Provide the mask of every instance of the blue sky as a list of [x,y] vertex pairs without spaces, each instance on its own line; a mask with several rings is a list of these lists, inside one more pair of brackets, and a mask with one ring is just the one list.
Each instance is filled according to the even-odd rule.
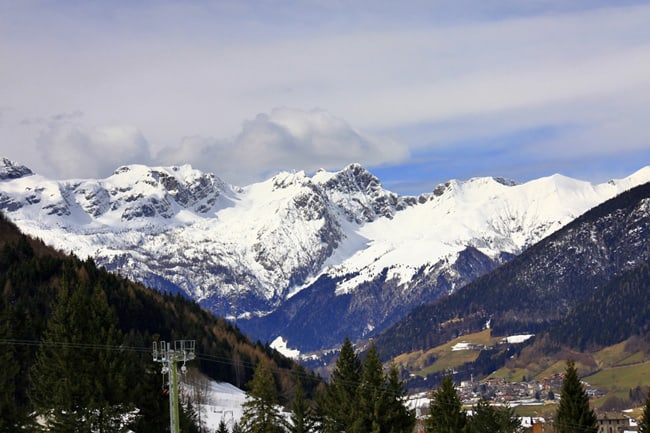
[[300,1],[122,1],[0,0],[0,154],[51,178],[105,177],[122,164],[139,163],[154,165],[190,164],[240,186],[261,180],[281,170],[336,170],[357,161],[376,174],[387,188],[407,195],[431,191],[438,182],[481,176],[499,176],[521,181],[557,173],[596,182],[623,177],[650,163],[650,1],[495,0],[363,1],[312,0]]

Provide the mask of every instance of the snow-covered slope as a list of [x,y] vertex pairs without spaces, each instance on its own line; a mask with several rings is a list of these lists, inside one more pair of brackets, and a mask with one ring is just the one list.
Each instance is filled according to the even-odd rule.
[[[368,242],[363,249],[343,244],[341,248],[355,253],[325,271],[331,275],[358,274],[352,279],[346,279],[337,286],[340,292],[352,290],[363,280],[373,279],[384,267],[390,269],[389,274],[399,277],[403,283],[410,281],[421,266],[434,263],[442,259],[453,260],[470,245],[492,259],[498,259],[503,253],[516,254],[561,227],[592,207],[635,185],[635,179],[650,180],[650,167],[632,177],[600,185],[596,185],[556,175],[519,185],[499,179],[489,178],[476,178],[465,182],[451,181],[437,187],[426,200],[397,214],[391,219],[381,219],[357,228],[355,234]],[[357,239],[349,238],[354,243]]]
[[[290,302],[304,302],[307,288],[313,290],[325,277],[335,285],[330,296],[367,292],[359,289],[377,283],[383,291],[392,295],[386,309],[363,325],[361,334],[396,318],[400,305],[413,305],[454,289],[568,223],[588,209],[636,185],[650,181],[650,166],[626,178],[597,185],[556,175],[518,185],[502,179],[478,178],[465,181],[452,180],[419,197],[403,197],[383,189],[378,179],[355,163],[336,173],[321,171],[310,177],[303,172],[281,173],[266,181],[239,188],[190,167],[148,167],[137,165],[120,167],[107,179],[49,180],[5,159],[0,161],[0,209],[24,231],[64,251],[95,259],[96,263],[157,288],[185,293],[216,313],[229,316],[264,316]],[[267,330],[273,338],[280,336],[281,329]]]

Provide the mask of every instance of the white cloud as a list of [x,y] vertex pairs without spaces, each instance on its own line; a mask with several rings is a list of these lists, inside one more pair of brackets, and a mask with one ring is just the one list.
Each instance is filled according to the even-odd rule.
[[118,166],[131,163],[150,163],[149,146],[145,138],[137,128],[130,126],[115,126],[86,129],[77,125],[66,122],[53,122],[44,129],[36,140],[38,148],[51,170],[60,178],[68,178],[103,177],[109,175]]
[[229,141],[195,136],[185,138],[180,145],[163,149],[156,157],[161,164],[172,164],[181,161],[189,162],[196,167],[214,172],[229,182],[242,185],[259,180],[280,170],[299,170],[314,171],[320,168],[338,169],[351,162],[374,165],[405,160],[409,156],[407,147],[393,140],[367,136],[354,129],[343,120],[321,109],[305,110],[286,108],[275,108],[268,114],[259,114],[254,119],[244,122],[241,132]]

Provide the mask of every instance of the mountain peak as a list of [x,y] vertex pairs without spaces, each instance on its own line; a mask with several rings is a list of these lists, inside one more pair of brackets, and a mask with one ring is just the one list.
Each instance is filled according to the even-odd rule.
[[34,174],[27,166],[19,165],[12,161],[7,158],[2,158],[0,161],[0,180],[11,179],[15,179],[27,176],[30,176]]
[[354,191],[365,192],[377,191],[382,190],[381,183],[378,178],[371,173],[358,163],[354,163],[347,166],[342,170],[332,176],[325,185],[327,187],[334,187],[338,185],[338,189],[344,188],[342,190],[349,193]]

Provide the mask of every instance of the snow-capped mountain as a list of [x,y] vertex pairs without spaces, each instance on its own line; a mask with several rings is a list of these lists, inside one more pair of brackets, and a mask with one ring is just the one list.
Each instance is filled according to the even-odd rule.
[[[650,166],[624,179],[597,185],[556,175],[518,185],[502,179],[484,178],[448,182],[419,197],[403,197],[383,189],[378,179],[356,163],[336,173],[321,171],[310,177],[303,172],[281,173],[266,181],[243,187],[231,186],[215,176],[188,167],[149,167],[138,165],[121,167],[105,179],[50,180],[4,158],[0,163],[0,209],[24,231],[61,250],[94,259],[97,264],[157,288],[184,293],[220,315],[252,318],[238,323],[264,341],[284,334],[290,345],[313,349],[330,342],[321,341],[308,344],[296,338],[300,329],[319,307],[338,332],[329,333],[332,339],[343,333],[353,338],[391,324],[413,306],[431,300],[481,275],[574,219],[583,212],[629,188],[650,181]],[[344,317],[355,318],[352,325]]]

